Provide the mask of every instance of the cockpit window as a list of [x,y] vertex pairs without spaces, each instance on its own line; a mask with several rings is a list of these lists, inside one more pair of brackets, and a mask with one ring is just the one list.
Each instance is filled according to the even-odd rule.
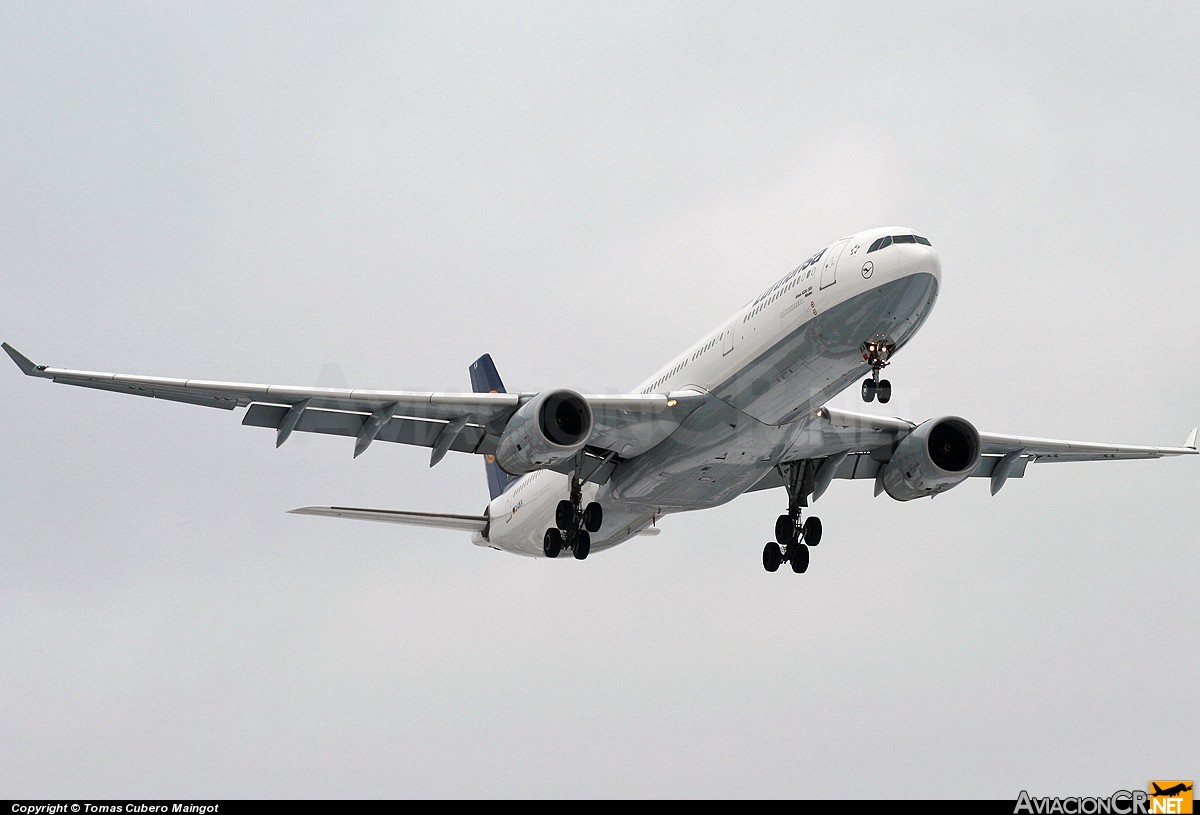
[[929,240],[920,235],[908,235],[886,236],[878,239],[870,245],[867,251],[869,253],[885,248],[895,243],[916,243],[931,247]]

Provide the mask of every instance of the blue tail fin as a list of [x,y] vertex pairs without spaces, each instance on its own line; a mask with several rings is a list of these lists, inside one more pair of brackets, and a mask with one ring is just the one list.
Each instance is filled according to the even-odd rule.
[[[505,389],[490,355],[485,354],[471,364],[469,369],[473,393],[506,393]],[[505,472],[495,461],[494,457],[490,455],[486,457],[485,465],[491,500],[506,491],[516,477]]]

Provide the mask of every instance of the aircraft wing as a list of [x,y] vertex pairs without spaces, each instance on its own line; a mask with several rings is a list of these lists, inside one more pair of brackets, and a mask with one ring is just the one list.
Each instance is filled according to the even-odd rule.
[[[1196,444],[1197,430],[1194,429],[1183,447],[1161,447],[1061,440],[1009,435],[979,431],[983,456],[1016,453],[1037,461],[1085,461],[1119,459],[1147,459],[1168,456],[1197,454]],[[876,433],[897,441],[918,425],[905,419],[883,417],[826,408],[817,411],[817,421],[835,435],[852,436]]]
[[[58,383],[223,409],[248,408],[241,424],[276,429],[278,447],[295,431],[348,436],[356,439],[356,457],[375,439],[432,448],[431,467],[450,450],[485,455],[494,453],[501,432],[514,413],[537,393],[453,393],[300,387],[169,378],[73,370],[35,364],[7,343],[1,345],[25,375],[48,379]],[[691,391],[669,394],[584,395],[593,412],[595,426],[586,452],[598,465],[588,469],[592,481],[607,480],[615,457],[629,458],[651,448],[672,433],[689,413],[701,404],[706,396]]]
[[[834,479],[876,479],[898,441],[918,427],[918,423],[899,418],[878,416],[822,407],[796,436],[790,448],[795,452],[784,459],[813,461],[815,468],[813,474],[813,499],[818,498]],[[1193,429],[1183,447],[1161,447],[1050,439],[1001,434],[979,431],[981,450],[980,460],[970,477],[991,477],[992,494],[998,492],[1008,478],[1022,478],[1029,463],[1148,459],[1197,454],[1197,429]],[[760,481],[753,490],[784,486],[783,476],[776,470]]]

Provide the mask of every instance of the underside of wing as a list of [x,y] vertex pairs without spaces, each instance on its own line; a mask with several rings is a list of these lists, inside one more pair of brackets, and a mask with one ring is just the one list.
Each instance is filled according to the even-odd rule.
[[[1022,478],[1029,463],[1150,459],[1181,455],[1197,455],[1195,429],[1182,447],[1162,447],[1059,440],[979,432],[966,420],[955,417],[942,417],[917,423],[898,418],[869,415],[823,407],[797,428],[783,466],[764,477],[753,489],[765,489],[787,485],[787,465],[806,466],[807,489],[816,500],[834,479],[875,479],[877,495],[886,488],[888,477],[897,484],[894,496],[905,495],[901,500],[944,491],[970,477],[990,477],[993,495],[1011,478]],[[956,447],[966,450],[955,465],[938,466],[939,448],[948,451]],[[940,483],[940,487],[903,489],[901,481]]]
[[[1169,456],[1197,454],[1196,442],[1197,430],[1193,430],[1183,447],[1133,445],[1049,439],[990,433],[978,431],[982,456],[1001,456],[1017,453],[1034,461],[1079,461],[1158,458]],[[876,459],[886,461],[891,457],[881,447],[893,445],[923,424],[892,417],[883,417],[838,410],[822,407],[807,426],[816,436],[805,440],[810,443],[815,437],[822,445],[823,451],[839,452],[857,447],[874,453]]]
[[987,433],[980,433],[984,453],[1003,454],[1019,452],[1037,462],[1153,459],[1172,456],[1197,454],[1195,429],[1183,447],[1126,445],[1036,438]]

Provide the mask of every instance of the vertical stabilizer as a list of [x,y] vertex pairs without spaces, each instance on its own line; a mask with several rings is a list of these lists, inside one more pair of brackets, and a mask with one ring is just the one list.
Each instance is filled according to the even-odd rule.
[[[471,364],[469,369],[473,393],[506,393],[497,370],[489,354],[485,354]],[[501,494],[516,480],[516,476],[508,474],[495,462],[494,457],[488,455],[485,462],[490,498],[494,499]]]

